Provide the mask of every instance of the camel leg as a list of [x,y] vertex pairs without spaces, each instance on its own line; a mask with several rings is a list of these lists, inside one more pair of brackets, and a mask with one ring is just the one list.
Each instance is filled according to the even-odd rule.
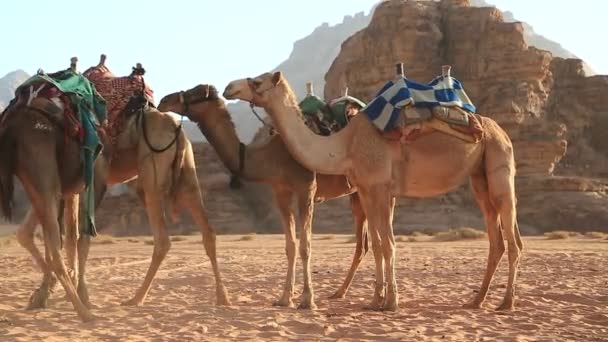
[[382,309],[385,311],[397,311],[399,299],[395,272],[396,246],[392,223],[395,203],[395,198],[391,196],[388,187],[381,187],[378,191],[376,198],[378,199],[378,212],[382,214],[378,218],[380,224],[379,229],[381,235],[382,251],[384,256],[386,273],[387,285],[386,295]]
[[361,203],[357,193],[350,195],[351,205],[355,225],[356,243],[355,251],[350,268],[344,281],[340,288],[329,298],[332,299],[344,298],[351,284],[355,274],[360,264],[368,250],[368,237],[366,217],[361,204]]
[[[216,254],[216,233],[212,226],[209,224],[201,193],[199,189],[198,185],[194,185],[188,189],[182,190],[177,194],[179,204],[188,208],[194,220],[201,230],[202,238],[206,253],[211,263],[216,283],[216,305],[230,305],[227,291],[222,281]],[[189,172],[187,177],[193,178],[187,183],[192,184],[198,184],[195,171],[190,171],[186,170],[183,172]]]
[[375,310],[380,310],[385,297],[384,270],[384,260],[382,250],[378,221],[378,215],[375,208],[374,200],[370,197],[369,192],[359,188],[358,191],[360,200],[366,216],[368,220],[368,229],[371,236],[372,244],[372,250],[374,255],[375,265],[375,280],[374,293],[371,303],[365,306],[366,309]]
[[79,206],[79,194],[74,194],[76,195],[69,196],[65,199],[64,216],[64,224],[66,229],[65,234],[65,247],[68,271],[71,272],[73,282],[75,287],[78,288],[78,278],[76,261],[77,261],[78,226]]
[[486,269],[480,289],[475,298],[470,302],[464,305],[464,307],[473,309],[480,308],[484,301],[498,265],[504,253],[505,249],[504,241],[498,218],[498,214],[490,200],[487,181],[485,175],[475,175],[471,177],[471,186],[476,200],[482,212],[484,219],[489,241],[489,252]]
[[57,280],[50,267],[50,254],[48,253],[48,249],[45,245],[45,252],[46,261],[42,256],[34,241],[34,234],[38,221],[36,214],[33,208],[29,209],[23,222],[16,233],[17,239],[20,245],[30,252],[34,260],[43,273],[43,279],[40,286],[34,291],[30,297],[27,307],[28,310],[42,308],[46,308],[48,303],[48,299],[56,284],[56,280]]
[[[45,177],[28,177],[22,181],[34,208],[37,216],[42,226],[45,243],[50,260],[49,266],[53,271],[59,281],[62,285],[68,297],[81,320],[85,322],[90,321],[94,318],[90,312],[79,299],[72,281],[68,275],[61,253],[61,247],[60,228],[57,220],[59,209],[59,200],[58,196],[60,187],[57,183],[59,178],[58,171],[46,170]],[[38,160],[43,165],[48,165],[55,161],[52,160]],[[37,174],[37,170],[31,174]],[[44,191],[36,190],[38,189],[45,189]]]
[[[91,236],[83,233],[78,234],[79,230],[77,231],[78,239],[78,243],[77,247],[78,251],[78,285],[77,289],[80,299],[89,308],[93,307],[90,301],[86,279],[86,265],[90,249]],[[95,166],[94,189],[95,195],[95,211],[100,206],[105,194],[107,190],[107,186],[106,181],[107,177],[108,167],[104,159],[98,159]],[[77,215],[75,219],[79,219]]]
[[502,199],[497,203],[500,203],[500,220],[508,245],[508,255],[509,269],[508,280],[505,297],[502,303],[497,309],[500,310],[511,310],[514,308],[515,294],[515,285],[519,262],[523,248],[523,244],[519,232],[516,219],[515,194],[512,192],[502,197]]
[[281,216],[285,238],[285,249],[288,263],[287,264],[287,274],[284,286],[284,290],[281,298],[272,304],[276,306],[293,307],[294,305],[292,299],[294,292],[295,281],[296,251],[296,246],[295,221],[293,213],[290,206],[293,194],[290,191],[273,189],[273,193],[275,197],[275,202],[279,210]]
[[72,303],[82,321],[86,322],[92,320],[93,316],[80,300],[72,281],[68,275],[60,250],[61,243],[59,233],[59,226],[56,221],[57,215],[57,205],[51,201],[45,201],[46,210],[41,208],[39,217],[40,217],[44,230],[45,244],[48,246],[51,257],[52,267],[59,281],[64,288],[67,296]]
[[303,281],[304,285],[298,309],[308,309],[315,310],[317,307],[314,301],[314,294],[312,282],[311,261],[311,235],[314,206],[314,195],[316,192],[316,183],[312,188],[308,190],[308,193],[298,196],[299,216],[299,222],[301,226],[300,241],[299,248],[302,261],[303,271]]
[[152,282],[162,262],[170,249],[171,243],[167,231],[161,204],[161,197],[158,193],[157,188],[153,182],[150,186],[145,186],[145,193],[146,209],[153,234],[154,240],[154,245],[152,259],[142,284],[135,294],[133,298],[122,303],[123,305],[136,306],[142,305],[149,291]]

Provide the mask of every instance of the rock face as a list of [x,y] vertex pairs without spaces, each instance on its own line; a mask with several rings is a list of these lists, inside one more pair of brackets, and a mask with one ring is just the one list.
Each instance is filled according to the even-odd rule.
[[[608,76],[585,77],[582,60],[553,57],[551,53],[526,45],[523,24],[517,22],[505,23],[500,10],[488,7],[470,7],[467,0],[444,0],[439,2],[391,0],[381,3],[377,8],[369,25],[344,42],[340,53],[326,75],[325,98],[332,98],[339,95],[345,85],[352,95],[369,101],[381,86],[394,76],[394,63],[401,61],[405,63],[406,77],[425,82],[440,74],[442,64],[451,64],[453,76],[462,81],[469,96],[482,114],[492,117],[505,129],[513,140],[518,174],[517,185],[519,216],[522,225],[539,230],[563,228],[583,230],[608,229],[608,199],[605,182],[587,178],[606,177],[608,145],[602,137],[608,126]],[[412,224],[412,211],[427,206],[426,215],[441,212],[441,217],[447,217],[440,207],[430,205],[434,200],[400,200],[401,209],[396,211],[396,223]],[[438,200],[455,205],[451,212],[460,218],[448,218],[447,222],[460,223],[468,220],[462,211],[474,208],[472,197],[462,190]],[[481,217],[475,209],[471,214]]]

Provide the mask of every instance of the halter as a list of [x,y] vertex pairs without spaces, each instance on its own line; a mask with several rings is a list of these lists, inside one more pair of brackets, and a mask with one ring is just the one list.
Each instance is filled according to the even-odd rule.
[[[276,130],[273,126],[264,121],[254,108],[256,106],[253,102],[249,101],[247,101],[250,105],[250,109],[257,119],[261,122],[263,126],[269,127],[270,131],[270,134],[273,135],[275,134]],[[253,80],[252,78],[248,78],[246,79],[249,85],[250,84],[251,84]],[[270,90],[271,89],[275,87],[270,87],[272,88],[267,89],[261,92],[263,93]]]

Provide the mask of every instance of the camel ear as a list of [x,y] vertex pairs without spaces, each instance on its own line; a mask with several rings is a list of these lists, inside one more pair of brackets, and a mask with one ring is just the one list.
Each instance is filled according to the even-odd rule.
[[274,71],[272,78],[272,82],[275,86],[280,82],[282,78],[282,74],[281,71],[276,71],[275,73]]

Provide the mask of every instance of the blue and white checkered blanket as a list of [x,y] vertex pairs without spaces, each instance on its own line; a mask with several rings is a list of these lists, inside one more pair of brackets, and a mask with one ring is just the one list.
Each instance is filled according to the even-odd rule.
[[465,92],[460,81],[452,77],[438,76],[428,84],[423,84],[412,81],[402,77],[389,82],[378,92],[376,96],[362,111],[379,130],[388,131],[394,128],[399,117],[402,108],[409,105],[430,108],[437,106],[446,106],[450,107],[457,106],[467,111],[474,113],[476,109]]

